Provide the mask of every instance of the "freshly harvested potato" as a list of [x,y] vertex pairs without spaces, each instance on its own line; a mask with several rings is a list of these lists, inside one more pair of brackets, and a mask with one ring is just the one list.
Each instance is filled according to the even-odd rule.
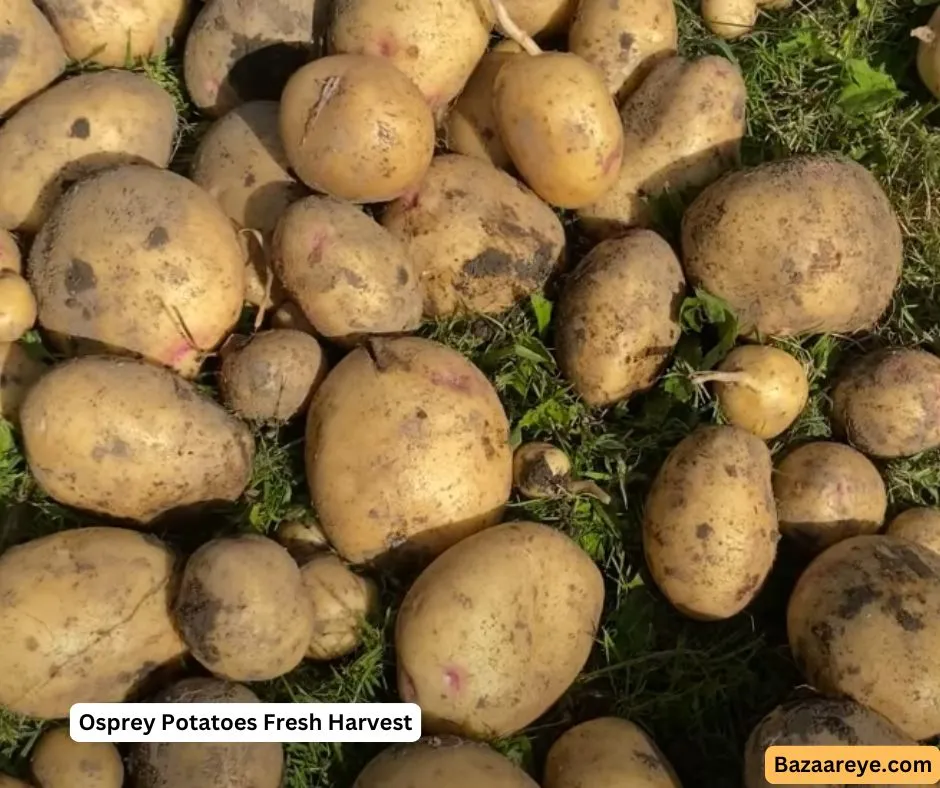
[[624,134],[617,108],[608,93],[600,69],[577,55],[565,52],[545,52],[539,55],[514,58],[505,63],[495,79],[493,90],[493,106],[500,137],[516,168],[530,187],[545,201],[559,208],[578,209],[597,201],[617,180],[622,162]]
[[915,29],[912,34],[919,39],[916,62],[918,73],[924,84],[933,95],[940,98],[940,41],[937,36],[940,31],[940,8],[937,8],[930,18],[927,26]]
[[833,425],[838,433],[845,436],[851,444],[866,454],[880,458],[895,458],[909,456],[940,446],[940,358],[927,351],[909,348],[894,348],[869,353],[847,368],[837,381],[832,392],[832,413]]
[[158,539],[131,530],[107,527],[86,527],[58,532],[11,548],[0,556],[0,660],[0,705],[16,713],[46,719],[66,718],[72,705],[79,702],[122,702],[155,668],[181,657],[186,649],[174,626],[169,607],[175,585],[175,555]]
[[190,558],[185,566],[175,607],[176,617],[182,633],[194,657],[216,676],[233,681],[261,681],[274,679],[295,669],[304,657],[313,633],[313,611],[306,596],[300,570],[288,552],[275,541],[259,535],[250,534],[215,539],[203,545]]
[[589,252],[566,283],[559,302],[556,332],[556,356],[560,369],[582,399],[590,406],[608,406],[652,387],[672,353],[680,336],[679,311],[686,287],[681,265],[669,244],[651,230],[635,230],[620,238],[602,241]]
[[272,251],[276,272],[291,300],[298,305],[318,334],[339,344],[351,345],[367,335],[404,333],[416,330],[421,325],[422,293],[415,267],[403,243],[355,205],[328,197],[312,196],[293,203],[284,213],[277,225],[272,242]]
[[771,455],[766,445],[757,437],[735,426],[700,426],[672,450],[654,480],[647,499],[643,525],[643,545],[649,570],[663,594],[682,613],[697,620],[717,620],[730,618],[745,608],[760,590],[774,563],[779,535],[773,495]]
[[702,0],[701,10],[704,22],[710,31],[717,36],[727,40],[735,39],[750,33],[756,23],[759,8],[777,9],[789,7],[793,0]]
[[624,153],[617,181],[599,200],[577,211],[580,224],[590,235],[601,238],[620,235],[625,228],[650,225],[654,218],[652,200],[669,191],[680,192],[705,186],[726,171],[739,166],[740,147],[745,131],[746,88],[739,67],[722,57],[707,56],[689,61],[675,56],[659,61],[640,87],[627,99],[620,112],[624,130]]
[[[16,188],[0,189],[0,228],[37,233],[69,185],[96,172],[121,164],[146,163],[163,169],[168,165],[174,149],[178,118],[171,96],[147,76],[124,71],[105,71],[78,75],[56,85],[33,100],[0,128],[0,182],[16,184]],[[100,227],[91,228],[100,236]]]
[[566,535],[548,526],[527,522],[513,522],[492,527],[458,542],[427,567],[410,588],[399,611],[395,633],[399,694],[403,702],[415,702],[422,708],[422,730],[432,733],[454,733],[476,738],[493,738],[515,733],[537,719],[567,691],[586,662],[595,637],[604,600],[603,577],[589,556]]
[[37,302],[28,282],[20,275],[4,269],[0,274],[0,343],[15,342],[34,326],[37,316]]
[[0,48],[0,118],[11,114],[24,102],[47,87],[65,71],[67,60],[62,44],[51,24],[32,0],[6,0],[0,15],[0,40],[3,44]]
[[436,156],[419,190],[388,205],[381,219],[382,225],[405,244],[406,253],[414,260],[424,293],[424,313],[430,317],[444,317],[460,313],[500,314],[542,287],[564,263],[565,239],[563,224],[554,212],[516,179],[488,163],[469,156],[450,154]]
[[543,788],[582,788],[586,786],[603,786],[607,788],[682,788],[674,769],[649,736],[637,725],[627,720],[613,717],[603,717],[590,720],[566,731],[551,747],[546,758]]
[[316,337],[317,333],[300,307],[294,303],[289,301],[285,301],[278,306],[271,315],[270,320],[271,327],[275,329],[292,329],[304,332]]
[[578,4],[578,0],[502,0],[503,5],[514,23],[525,33],[535,37],[550,36],[563,33],[567,30],[571,23]]
[[922,507],[907,510],[901,513],[890,522],[886,530],[887,534],[909,540],[940,554],[940,509],[934,508]]
[[46,364],[33,357],[21,343],[0,343],[0,417],[14,423],[18,423],[20,409],[27,392],[39,379],[47,369]]
[[336,198],[358,203],[373,203],[390,201],[417,187],[430,165],[435,145],[435,126],[431,111],[415,84],[384,58],[365,55],[336,55],[318,59],[297,71],[285,85],[280,104],[280,133],[288,159],[298,177],[310,188]]
[[[218,742],[156,743],[143,742],[132,745],[130,758],[131,788],[281,788],[284,768],[283,746],[276,742],[254,742],[222,743]],[[259,698],[245,686],[209,678],[189,678],[178,682],[152,699],[157,703],[260,703]]]
[[807,333],[853,333],[871,328],[887,307],[900,276],[902,257],[901,234],[897,218],[879,182],[861,164],[825,155],[806,155],[765,163],[751,169],[729,173],[703,190],[686,211],[682,220],[682,247],[684,267],[689,281],[724,299],[735,311],[744,334],[757,332],[764,336],[789,336]]
[[196,376],[208,352],[216,347],[237,322],[243,304],[245,262],[232,223],[207,193],[181,175],[143,165],[127,165],[99,173],[78,183],[58,203],[32,246],[28,265],[29,279],[39,304],[39,324],[74,352],[138,354],[175,370],[185,377]]
[[940,556],[926,548],[898,537],[883,535],[862,535],[841,541],[820,554],[801,575],[789,601],[787,615],[788,638],[795,659],[810,684],[826,695],[847,696],[887,718],[906,735],[918,741],[940,734],[940,677],[936,656],[940,647]]
[[819,552],[837,542],[856,535],[876,533],[883,525],[887,507],[887,492],[879,471],[863,454],[843,444],[826,441],[817,441],[802,445],[788,454],[777,467],[773,480],[779,528],[782,535],[793,540],[812,552]]
[[22,274],[22,257],[16,239],[8,232],[4,230],[0,230],[0,272],[5,271],[11,271],[18,274]]
[[236,500],[249,482],[255,445],[248,429],[228,412],[170,371],[147,363],[117,357],[91,356],[62,363],[45,374],[27,393],[19,414],[29,469],[46,494],[65,505],[145,525],[171,510],[203,502]]
[[0,773],[0,788],[33,788],[24,782],[11,776]]
[[310,560],[313,556],[321,554],[330,548],[328,540],[317,522],[312,519],[303,519],[299,520],[291,520],[280,523],[276,531],[276,539],[298,562],[302,563]]
[[108,742],[83,743],[72,741],[68,727],[58,727],[42,735],[31,755],[31,771],[39,788],[121,788],[124,781],[124,766],[120,753],[114,745]]
[[597,498],[606,506],[612,500],[594,481],[573,479],[571,473],[571,461],[562,450],[550,444],[541,442],[521,443],[513,453],[513,484],[524,497],[532,499],[557,497],[564,493],[574,494],[583,493]]
[[343,559],[358,564],[409,552],[434,556],[461,539],[500,521],[511,492],[512,466],[508,419],[495,389],[482,372],[458,352],[434,341],[406,336],[395,339],[374,338],[346,355],[332,370],[315,395],[308,413],[305,450],[306,471],[311,497],[325,533]]

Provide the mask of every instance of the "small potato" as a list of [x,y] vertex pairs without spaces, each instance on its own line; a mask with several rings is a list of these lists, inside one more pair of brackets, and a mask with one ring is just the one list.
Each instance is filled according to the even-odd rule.
[[923,507],[906,510],[893,519],[888,526],[886,532],[887,534],[912,541],[935,552],[940,554],[940,509]]
[[793,0],[702,0],[702,14],[705,24],[712,33],[724,39],[731,40],[738,38],[751,32],[757,20],[759,8],[775,9],[788,8]]
[[82,743],[72,741],[68,727],[60,727],[49,731],[40,738],[31,756],[31,772],[39,788],[121,788],[124,781],[124,766],[120,753],[114,745],[108,742]]
[[34,326],[37,316],[37,305],[35,296],[25,278],[11,271],[0,271],[0,343],[8,343],[17,341]]
[[655,478],[647,499],[643,525],[643,545],[649,570],[663,594],[682,613],[697,620],[718,620],[733,617],[749,604],[761,588],[775,560],[779,535],[771,479],[771,455],[763,441],[738,427],[724,426],[700,426],[672,450]]
[[527,34],[534,37],[550,36],[566,32],[573,18],[578,4],[578,0],[503,0],[503,5],[514,23]]
[[385,59],[366,55],[337,55],[319,59],[298,70],[288,81],[280,100],[280,132],[288,159],[298,177],[310,188],[336,198],[358,203],[373,203],[390,201],[417,187],[430,165],[435,145],[435,128],[433,116],[415,84]]
[[216,538],[198,549],[186,563],[175,607],[176,617],[181,631],[194,657],[217,677],[234,681],[266,681],[288,673],[300,664],[311,641],[314,621],[300,571],[288,552],[273,540],[256,535]]
[[603,241],[587,254],[566,284],[559,302],[556,335],[556,356],[560,368],[582,399],[591,407],[608,406],[652,387],[672,353],[680,336],[679,309],[686,287],[681,265],[668,243],[652,231],[636,230],[621,238]]
[[33,357],[21,343],[0,343],[0,416],[13,424],[18,424],[20,409],[27,392],[39,379],[47,369],[46,364]]
[[308,561],[313,557],[329,550],[330,545],[322,529],[314,519],[304,519],[302,520],[291,520],[279,524],[276,533],[276,539],[300,564]]
[[924,84],[934,96],[940,98],[940,41],[937,36],[940,32],[940,8],[937,8],[930,18],[927,26],[913,31],[919,41],[918,45],[916,62],[919,75]]
[[388,205],[381,219],[382,225],[405,244],[406,253],[414,260],[424,294],[424,314],[437,319],[463,313],[500,314],[543,287],[565,262],[565,230],[557,215],[516,179],[488,163],[469,156],[450,154],[436,156],[419,190]]
[[856,535],[876,533],[883,524],[887,507],[887,495],[885,485],[878,470],[863,454],[843,444],[825,441],[818,441],[803,445],[789,453],[777,467],[773,482],[780,530],[784,537],[790,538],[812,552],[819,552],[837,542]]
[[301,308],[296,304],[289,301],[285,301],[277,307],[271,315],[270,320],[271,327],[275,329],[290,329],[302,331],[316,337],[317,333]]
[[24,102],[47,87],[63,73],[68,62],[61,42],[51,24],[32,0],[6,0],[0,15],[0,77],[0,118],[11,114]]
[[562,450],[550,444],[541,442],[527,442],[519,445],[513,453],[513,484],[524,497],[532,499],[543,498],[553,498],[565,493],[574,494],[584,493],[596,497],[606,506],[612,500],[594,481],[573,479],[571,473],[571,461]]
[[22,257],[16,240],[8,231],[0,230],[0,272],[5,271],[11,271],[18,274],[22,274]]
[[872,351],[848,367],[838,379],[832,391],[832,420],[837,433],[845,436],[852,445],[869,456],[880,458],[896,458],[910,456],[940,446],[940,358],[924,350],[905,348]]

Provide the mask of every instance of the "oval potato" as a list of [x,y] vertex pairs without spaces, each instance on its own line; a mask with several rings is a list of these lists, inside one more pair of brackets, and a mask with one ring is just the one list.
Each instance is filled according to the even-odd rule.
[[40,788],[121,788],[124,781],[124,765],[118,749],[111,742],[73,742],[67,727],[60,727],[48,731],[42,735],[31,754],[31,772]]
[[894,518],[889,524],[886,530],[887,534],[909,540],[940,554],[940,509],[936,508],[921,507],[906,510]]
[[66,68],[67,60],[62,44],[51,24],[32,0],[6,0],[0,15],[0,41],[4,42],[0,50],[0,118],[11,114],[30,98],[44,89],[60,76]]
[[0,343],[0,417],[18,425],[20,408],[27,392],[39,379],[47,369],[47,365],[33,356],[22,343]]

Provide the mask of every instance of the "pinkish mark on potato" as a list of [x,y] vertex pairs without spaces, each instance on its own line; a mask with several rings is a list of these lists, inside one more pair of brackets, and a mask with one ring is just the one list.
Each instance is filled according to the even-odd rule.
[[466,681],[466,674],[464,670],[455,666],[448,666],[443,669],[443,684],[445,692],[449,694],[459,694]]
[[429,378],[432,384],[445,387],[456,391],[468,393],[473,390],[473,382],[468,375],[452,372],[435,370],[430,373]]
[[169,354],[168,364],[173,367],[177,366],[187,359],[191,355],[196,355],[198,352],[198,348],[194,347],[188,339],[184,339],[173,346]]
[[622,151],[620,147],[617,147],[608,154],[604,159],[602,165],[602,171],[605,175],[610,173],[615,166],[619,167],[622,157]]
[[212,94],[218,92],[220,88],[221,84],[218,79],[210,78],[204,82],[204,88],[208,93]]
[[367,48],[368,53],[388,58],[393,57],[399,52],[399,45],[395,37],[390,33],[386,33],[377,37],[373,45]]
[[326,231],[322,230],[318,230],[313,233],[310,240],[310,251],[308,255],[308,262],[315,263],[321,262],[325,247],[329,239]]
[[409,675],[403,671],[400,673],[399,686],[399,694],[402,701],[408,703],[416,701],[416,692],[414,684]]
[[403,211],[409,211],[418,207],[420,195],[418,187],[403,193],[398,201],[400,206]]

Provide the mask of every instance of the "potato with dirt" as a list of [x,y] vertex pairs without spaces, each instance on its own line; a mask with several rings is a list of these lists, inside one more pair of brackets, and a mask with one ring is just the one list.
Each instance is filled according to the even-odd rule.
[[26,783],[9,775],[8,775],[0,773],[0,788],[33,788]]
[[120,753],[113,743],[107,742],[77,742],[72,740],[67,726],[52,729],[42,735],[32,752],[30,765],[33,778],[39,788],[123,788],[125,769]]
[[671,451],[653,481],[646,503],[642,531],[644,551],[651,576],[670,603],[683,614],[697,620],[713,621],[730,618],[745,608],[760,591],[774,563],[780,536],[773,495],[771,455],[765,443],[751,433],[731,425],[711,426],[699,426]]
[[26,279],[10,270],[1,270],[0,275],[0,343],[15,342],[23,337],[35,324],[37,317],[37,303],[35,295]]
[[61,363],[42,376],[28,391],[19,412],[26,458],[35,480],[46,494],[64,505],[146,526],[172,511],[204,503],[236,500],[248,485],[254,454],[254,440],[247,427],[191,384],[163,368],[144,362],[109,356],[92,356]]
[[276,540],[302,565],[314,557],[326,554],[330,549],[330,545],[322,529],[313,517],[308,516],[284,521],[278,525],[275,535]]
[[170,606],[176,583],[176,556],[159,540],[132,530],[109,527],[84,527],[62,531],[12,547],[0,556],[0,636],[5,647],[0,651],[0,705],[15,713],[49,720],[67,717],[72,704],[80,702],[123,702],[156,668],[181,658],[186,650],[171,617]]
[[407,592],[398,614],[395,631],[398,689],[402,702],[416,702],[422,709],[422,730],[429,733],[447,733],[486,739],[512,735],[535,721],[569,689],[588,659],[596,635],[605,595],[602,575],[589,556],[572,539],[552,527],[529,522],[510,522],[490,528],[458,542],[427,567]]
[[406,254],[414,261],[424,294],[424,315],[435,318],[471,313],[497,315],[539,291],[564,266],[566,249],[564,227],[555,212],[515,178],[482,160],[457,154],[437,155],[419,189],[387,206],[380,223],[405,245]]
[[10,233],[4,230],[0,230],[0,272],[5,271],[12,271],[13,273],[22,274],[22,255],[15,237]]
[[889,524],[886,530],[886,534],[909,540],[940,554],[940,509],[933,507],[916,507],[905,511],[895,517]]
[[0,342],[0,417],[14,424],[19,423],[19,412],[27,392],[47,370],[47,364],[38,358],[36,354],[24,344],[19,342],[10,343]]
[[757,21],[758,13],[761,8],[774,9],[789,8],[793,0],[702,0],[701,11],[706,26],[714,35],[727,40],[737,39],[751,32]]
[[587,254],[566,282],[559,301],[556,328],[556,356],[559,367],[583,401],[592,407],[609,406],[651,388],[665,367],[680,337],[679,310],[687,288],[680,262],[667,242],[653,231],[635,230],[620,238],[602,241]]
[[32,0],[7,0],[0,15],[0,40],[5,44],[0,49],[0,118],[11,115],[25,102],[48,86],[64,72],[67,64],[67,58],[58,36],[48,20]]
[[573,478],[571,460],[562,450],[548,443],[535,441],[520,444],[513,453],[513,484],[522,496],[529,499],[554,498],[567,494],[572,495],[585,494],[599,499],[604,506],[611,503],[611,497],[592,480],[578,480]]
[[565,33],[571,24],[578,4],[576,0],[501,0],[509,16],[518,28],[530,36],[538,38],[548,37]]
[[926,26],[915,28],[911,35],[918,39],[916,62],[917,71],[923,83],[934,96],[940,98],[940,41],[937,36],[940,31],[940,7],[931,16]]
[[270,315],[270,327],[276,329],[293,329],[307,333],[316,338],[318,334],[300,307],[292,301],[283,301]]
[[853,333],[871,329],[887,309],[900,276],[902,260],[901,232],[896,215],[880,184],[868,170],[853,161],[828,155],[799,155],[730,173],[704,189],[685,212],[682,221],[682,257],[689,283],[725,300],[736,313],[742,334],[783,337],[811,333]]

